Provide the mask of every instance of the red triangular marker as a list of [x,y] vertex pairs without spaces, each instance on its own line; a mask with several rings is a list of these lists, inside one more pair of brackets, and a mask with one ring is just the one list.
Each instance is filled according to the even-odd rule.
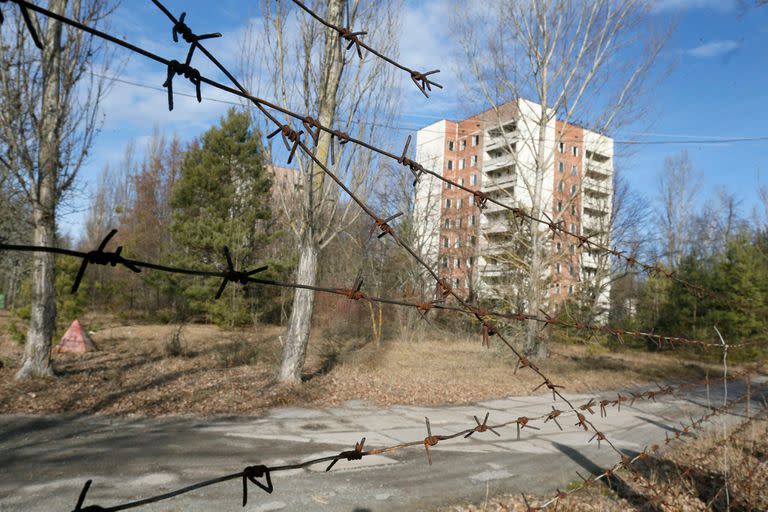
[[54,348],[54,352],[62,353],[64,352],[83,353],[97,350],[92,340],[81,324],[78,320],[74,320],[62,338],[59,344]]

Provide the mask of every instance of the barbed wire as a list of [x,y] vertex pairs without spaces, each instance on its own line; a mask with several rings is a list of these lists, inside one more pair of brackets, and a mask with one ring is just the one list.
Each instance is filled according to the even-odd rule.
[[[551,419],[562,432],[562,427],[556,418],[568,412],[561,411],[556,415],[550,413],[533,417],[521,416],[513,420],[497,424],[489,424],[490,412],[486,412],[481,422],[477,415],[473,416],[474,425],[448,434],[434,434],[428,417],[425,417],[425,430],[426,434],[425,438],[373,449],[365,449],[366,438],[362,437],[351,450],[344,450],[336,454],[318,457],[299,462],[272,466],[264,465],[255,465],[247,466],[242,470],[202,481],[168,492],[112,506],[91,505],[83,506],[93,480],[87,480],[80,493],[73,512],[113,512],[130,509],[170,499],[196,490],[234,480],[242,480],[242,506],[247,505],[249,481],[265,492],[271,494],[275,489],[273,479],[274,474],[327,463],[326,472],[331,471],[340,460],[357,461],[369,456],[381,455],[423,446],[428,464],[432,466],[432,448],[445,441],[466,439],[474,435],[489,432],[501,438],[500,430],[514,426],[516,430],[516,439],[520,441],[522,432],[526,429],[539,430]],[[700,428],[701,423],[713,415],[722,413],[744,400],[742,396],[712,411],[697,422],[692,422],[692,428]],[[622,461],[621,465],[628,465],[641,458],[642,454],[632,459],[619,451]],[[588,442],[596,441],[599,449],[600,443],[608,439],[598,431]],[[575,427],[584,428],[584,421],[580,413]],[[655,444],[651,451],[657,452],[659,446]],[[534,422],[542,422],[542,427],[534,426]],[[680,439],[681,434],[677,432],[674,439]],[[683,426],[683,430],[686,434],[690,428]],[[601,478],[594,477],[592,484]],[[667,444],[672,440],[667,434]],[[559,499],[565,497],[558,493]]]
[[424,96],[428,98],[433,86],[442,89],[443,86],[432,80],[431,76],[440,72],[439,69],[423,72],[412,69],[381,53],[363,42],[360,37],[366,35],[367,31],[353,31],[350,26],[349,4],[347,0],[345,4],[347,16],[346,17],[346,26],[340,26],[330,23],[308,7],[302,2],[298,0],[293,0],[293,2],[315,19],[325,26],[337,32],[340,35],[339,44],[343,44],[342,41],[347,41],[347,50],[349,50],[354,46],[359,58],[363,59],[361,48],[366,50],[395,67],[400,69],[408,73],[412,81]]
[[[632,465],[639,461],[659,452],[661,448],[661,443],[644,448],[638,455],[631,457],[623,454],[620,461],[598,475],[592,475],[587,478],[579,475],[582,481],[571,489],[567,491],[557,490],[556,494],[537,507],[530,506],[525,495],[522,496],[529,512],[535,510],[543,510],[576,493],[593,485],[601,480],[606,480],[610,478],[618,471],[623,469],[633,471]],[[668,430],[665,434],[664,445],[668,445],[675,441],[680,441],[693,431],[703,431],[702,424],[709,421],[714,417],[724,414],[737,405],[749,399],[753,394],[751,390],[717,408],[712,407],[710,412],[695,420],[691,419],[690,423],[682,425],[682,429],[676,429],[674,434],[670,436]],[[661,494],[657,491],[652,498],[657,502]],[[754,417],[747,420],[752,422]],[[767,406],[762,412],[766,412]],[[648,485],[653,488],[653,484]]]
[[[510,206],[477,189],[473,189],[452,180],[407,157],[411,136],[407,137],[403,151],[399,155],[375,146],[339,130],[322,125],[317,119],[295,112],[253,95],[210,53],[200,41],[208,37],[216,37],[217,33],[197,37],[182,20],[176,18],[158,0],[151,0],[174,23],[173,35],[182,34],[191,45],[185,63],[168,59],[104,32],[58,14],[24,0],[6,0],[20,6],[23,12],[29,9],[111,42],[166,66],[168,72],[163,87],[167,89],[169,109],[173,110],[173,77],[179,75],[188,79],[195,86],[197,98],[200,102],[200,87],[203,83],[250,101],[271,121],[280,128],[271,137],[281,133],[290,155],[287,163],[290,163],[298,147],[303,131],[297,132],[291,127],[280,122],[267,108],[277,111],[300,122],[309,130],[314,129],[328,133],[345,143],[350,142],[396,161],[410,170],[414,176],[414,184],[424,174],[431,175],[441,181],[471,194],[477,207],[482,210],[489,202],[511,212],[517,218],[545,225],[555,234],[571,237],[577,240],[579,248],[584,247],[625,260],[631,268],[639,268],[649,275],[660,275],[677,282],[698,297],[708,296],[712,298],[718,297],[715,292],[704,287],[678,277],[675,271],[661,266],[641,262],[633,255],[627,255],[624,251],[592,241],[590,236],[569,231],[562,221],[557,222],[547,219],[536,217],[519,207]],[[236,89],[201,75],[199,71],[191,66],[191,59],[195,48],[199,50],[235,85]],[[410,71],[400,64],[385,58],[392,65]],[[331,173],[321,162],[316,161],[326,174]],[[311,158],[310,149],[304,145],[303,149]],[[330,27],[338,32],[338,27]],[[374,212],[366,211],[370,216]]]
[[[166,66],[167,74],[163,87],[167,89],[169,110],[173,109],[173,78],[180,75],[194,85],[197,99],[201,102],[201,85],[205,84],[249,100],[277,127],[267,138],[280,135],[289,153],[288,164],[300,149],[369,216],[381,232],[379,237],[388,235],[425,269],[436,282],[439,301],[453,296],[464,313],[473,315],[482,325],[484,343],[494,334],[510,348],[518,359],[516,369],[528,368],[542,380],[534,390],[545,387],[552,392],[553,400],[560,398],[579,419],[575,425],[594,432],[590,441],[605,442],[618,454],[622,455],[616,446],[561,393],[562,385],[554,383],[543,371],[516,348],[499,330],[497,325],[488,318],[489,312],[470,303],[449,286],[403,239],[390,224],[399,214],[381,218],[319,159],[302,138],[304,131],[298,131],[288,124],[280,122],[268,109],[274,110],[302,122],[316,142],[318,136],[311,129],[326,131],[343,143],[351,142],[391,158],[411,170],[416,180],[425,172],[446,181],[442,176],[408,158],[409,136],[401,156],[395,155],[363,141],[359,141],[340,131],[324,127],[317,121],[251,95],[235,78],[202,44],[201,40],[218,36],[217,33],[198,36],[184,23],[185,13],[178,20],[156,0],[152,0],[173,22],[172,36],[177,42],[179,34],[190,45],[185,62],[170,60],[75,20],[23,0],[7,0],[18,5],[26,18],[28,9],[113,43]],[[318,459],[290,466],[290,470],[310,464],[344,459],[351,460],[411,446],[423,444],[431,464],[430,446],[434,446],[440,441],[504,426],[515,423],[519,432],[525,428],[534,428],[525,417],[499,426],[487,426],[487,418],[482,424],[476,419],[477,427],[447,436],[433,436],[427,419],[427,437],[422,440],[377,450],[363,451],[364,440],[357,444],[354,451],[343,452],[335,457]],[[89,264],[124,266],[135,273],[139,271],[138,262],[121,257],[121,247],[111,254],[103,249],[115,232],[111,232],[96,250],[88,253],[52,248],[42,250],[83,258],[73,290],[76,291]],[[226,250],[227,272],[214,272],[180,269],[145,263],[145,268],[192,275],[223,278],[217,296],[221,295],[228,282],[276,284],[251,277],[265,268],[248,271],[236,271]],[[553,231],[579,238],[581,244],[626,258],[621,252],[595,244],[589,238],[568,232],[560,224],[535,218],[519,209],[504,205],[480,191],[469,189],[457,184],[458,187],[472,193],[478,207],[483,207],[489,201],[511,210],[519,217],[547,224]],[[253,466],[242,471],[200,484],[193,488],[242,477],[245,490],[248,479],[265,490],[272,489],[270,472],[285,470],[288,466],[269,467]],[[198,49],[230,79],[236,88],[225,85],[204,76],[191,64],[194,52]],[[365,296],[357,286],[354,290],[337,289],[352,299],[359,299]],[[143,500],[130,506],[126,505],[111,509],[95,508],[90,510],[121,510],[149,503]],[[80,511],[90,484],[85,485],[76,509]],[[562,325],[561,321],[548,317],[541,320],[549,324]],[[335,29],[343,39],[345,27],[329,27]],[[37,38],[32,23],[27,24],[33,39]],[[659,267],[655,272],[677,279]],[[11,246],[19,250],[29,250],[31,246]],[[358,53],[362,43],[354,39]],[[640,264],[646,272],[653,267]],[[360,32],[347,35],[356,39]],[[522,320],[537,320],[527,315]],[[421,84],[428,88],[429,80]],[[313,289],[317,287],[291,285]],[[258,484],[258,479],[263,477],[265,481]],[[629,257],[635,264],[639,264],[634,258]]]
[[[652,493],[659,497],[670,490],[678,487],[686,480],[695,469],[697,465],[708,458],[719,449],[725,446],[732,444],[732,440],[739,435],[756,421],[759,420],[768,413],[768,404],[764,403],[762,408],[754,415],[749,415],[747,410],[747,419],[739,424],[739,426],[731,430],[724,439],[720,439],[709,448],[699,452],[689,461],[688,460],[686,466],[681,472],[679,465],[676,461],[671,461],[679,472],[674,479],[667,481],[661,481],[654,485],[647,482],[641,484]],[[709,501],[713,502],[724,487]],[[661,500],[660,505],[665,504]],[[749,396],[746,401],[749,403]]]
[[[674,349],[683,346],[695,346],[707,351],[711,349],[722,350],[722,345],[718,343],[642,331],[626,330],[605,325],[591,325],[579,322],[571,322],[556,317],[535,315],[526,313],[507,313],[488,309],[469,313],[465,308],[435,301],[420,302],[403,298],[393,298],[370,295],[362,291],[363,279],[360,275],[351,288],[315,286],[257,277],[253,275],[266,271],[268,267],[263,266],[247,271],[239,271],[234,267],[227,247],[223,247],[222,252],[226,270],[206,270],[166,265],[129,258],[122,255],[123,247],[119,246],[112,252],[106,250],[108,244],[118,231],[113,228],[95,250],[87,252],[56,247],[0,243],[0,250],[25,253],[40,252],[60,255],[81,259],[81,264],[74,278],[71,293],[77,293],[88,265],[121,266],[135,273],[145,269],[167,273],[221,279],[222,284],[213,298],[219,299],[227,284],[231,282],[243,285],[254,284],[296,289],[306,289],[321,293],[345,297],[349,299],[412,308],[424,314],[434,309],[464,314],[476,320],[476,312],[482,317],[494,317],[504,322],[526,322],[532,320],[547,325],[586,332],[593,336],[601,333],[615,336],[623,342],[625,336],[653,341],[658,349],[669,348]],[[730,350],[765,344],[761,339],[727,345]],[[487,345],[491,332],[486,325],[483,331],[483,343]]]
[[[234,77],[199,41],[195,40],[194,44],[238,87],[237,93],[243,97],[250,98],[257,106],[278,128],[266,136],[272,138],[280,134],[289,153],[288,160],[289,164],[299,149],[308,157],[373,220],[380,232],[380,236],[388,235],[425,269],[437,284],[437,293],[443,301],[451,295],[465,311],[472,314],[481,322],[484,343],[489,344],[489,337],[495,335],[513,352],[518,359],[515,371],[521,368],[528,368],[542,380],[532,391],[545,387],[552,392],[553,402],[559,398],[576,414],[579,420],[578,424],[586,431],[592,430],[599,441],[605,441],[617,454],[622,454],[611,440],[606,437],[593,423],[577,410],[573,404],[560,390],[564,385],[556,383],[506,338],[495,323],[488,318],[487,311],[471,304],[450,287],[396,231],[390,224],[400,213],[384,218],[379,216],[333,172],[316,155],[301,138],[303,131],[297,131],[287,123],[282,123],[264,107],[264,102],[250,95],[247,91]],[[123,46],[155,60],[166,63],[168,70],[169,109],[172,109],[172,80],[174,75],[181,74],[190,80],[199,90],[200,83],[209,83],[226,90],[230,88],[204,77],[188,63],[181,64],[177,61],[170,61],[125,42],[118,42]],[[120,41],[115,38],[59,15],[35,6],[35,10],[47,15],[53,15],[64,23],[71,23],[77,27],[82,27],[97,37],[107,36],[109,40]],[[402,154],[398,159],[401,164],[411,169],[417,180],[419,176],[415,168],[416,163],[407,157],[410,140],[409,136]],[[304,116],[304,124],[309,131],[312,125],[320,129],[318,121]],[[350,139],[347,134],[337,131],[331,133],[342,141]],[[231,281],[243,281],[248,278],[233,273]],[[168,11],[163,10],[177,29],[178,22]],[[98,264],[104,257],[98,254],[89,256]],[[360,291],[349,293],[351,299],[360,298]],[[28,6],[33,5],[23,0],[10,0]],[[106,260],[108,264],[118,264],[114,258]],[[155,4],[159,4],[158,0],[153,0]],[[191,33],[191,29],[185,30]]]

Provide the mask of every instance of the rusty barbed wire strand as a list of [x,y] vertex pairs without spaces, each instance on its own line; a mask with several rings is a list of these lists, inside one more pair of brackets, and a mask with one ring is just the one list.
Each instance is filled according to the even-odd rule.
[[440,72],[439,69],[424,72],[420,72],[410,68],[381,53],[363,42],[360,37],[368,34],[366,31],[353,31],[350,26],[348,1],[346,4],[347,19],[346,26],[337,26],[327,21],[299,0],[293,0],[294,3],[316,20],[325,26],[337,32],[340,37],[339,42],[340,46],[344,41],[348,43],[346,49],[349,50],[354,46],[359,58],[363,60],[362,48],[395,67],[408,73],[412,81],[424,96],[428,98],[433,86],[443,89],[443,86],[432,80],[431,76]]
[[[355,443],[353,450],[345,450],[333,455],[322,456],[299,462],[272,466],[262,465],[246,466],[243,470],[202,481],[168,492],[108,507],[97,505],[83,506],[93,480],[87,480],[79,496],[73,512],[114,512],[131,509],[169,499],[206,487],[238,479],[242,479],[242,503],[244,507],[247,503],[248,494],[247,481],[251,482],[268,494],[274,491],[272,476],[276,473],[300,469],[315,465],[329,463],[324,471],[329,472],[339,460],[356,461],[369,456],[386,454],[420,446],[424,447],[428,463],[432,466],[432,455],[429,447],[434,447],[442,441],[465,439],[477,433],[491,432],[500,438],[499,429],[515,425],[517,430],[517,439],[520,440],[520,431],[526,428],[539,428],[531,426],[530,422],[547,416],[531,417],[521,416],[515,420],[496,425],[488,425],[489,411],[481,424],[477,416],[473,416],[476,425],[450,434],[433,434],[429,418],[425,418],[426,434],[424,438],[379,448],[364,450],[366,437]],[[537,510],[545,508],[560,499],[609,476],[623,466],[629,470],[632,463],[648,455],[648,448],[633,459],[619,451],[622,461],[602,474],[585,479],[582,485],[566,493],[561,492],[542,506],[534,508],[529,506],[529,510]],[[701,424],[713,416],[722,414],[747,398],[746,394],[718,408],[710,408],[711,412],[683,428],[687,432],[692,429],[701,430]],[[592,437],[602,441],[607,441],[603,433],[598,432]],[[666,445],[673,439],[678,440],[683,439],[681,434],[673,438],[667,437]],[[656,453],[660,445],[653,445],[651,451]]]
[[[527,505],[528,511],[543,510],[553,505],[557,505],[559,501],[584,489],[603,479],[607,479],[619,470],[624,469],[634,472],[631,466],[638,461],[647,458],[650,454],[647,446],[642,452],[631,458],[623,454],[620,461],[598,475],[593,475],[588,478],[581,477],[582,482],[568,491],[562,491],[558,490],[554,496],[550,498],[541,505],[534,507]],[[714,417],[722,415],[740,403],[750,398],[754,393],[750,391],[720,407],[711,407],[709,413],[704,415],[684,426],[687,431],[694,430],[702,430],[702,424]],[[665,435],[664,444],[668,445],[675,440],[681,441],[683,437],[682,432],[678,430],[675,437],[669,437],[668,431]],[[660,444],[655,444],[650,447],[650,453],[658,453],[660,449]],[[754,417],[748,420],[752,421]]]
[[[307,147],[301,138],[302,132],[298,132],[286,123],[282,123],[251,95],[247,91],[217,60],[198,43],[200,49],[239,87],[235,94],[252,99],[265,116],[277,125],[278,129],[271,133],[268,137],[281,133],[286,147],[289,151],[289,162],[299,148],[363,210],[368,216],[372,218],[383,234],[387,234],[430,274],[437,284],[438,291],[443,298],[451,296],[468,312],[473,313],[482,325],[485,340],[491,335],[496,335],[503,343],[509,347],[518,359],[519,366],[527,367],[542,380],[532,391],[545,387],[552,392],[553,402],[559,397],[579,418],[577,425],[583,427],[585,431],[592,430],[616,452],[621,454],[611,440],[606,438],[594,423],[578,412],[570,400],[560,390],[564,385],[554,383],[544,372],[517,349],[499,330],[494,324],[480,313],[480,309],[469,303],[447,284],[397,233],[389,224],[388,220],[380,217],[363,201]],[[140,53],[169,66],[169,75],[172,62],[94,29],[34,5],[35,10],[87,31],[98,36],[105,36],[123,46],[130,49],[134,49]],[[198,87],[201,82],[214,84],[223,90],[236,90],[208,79],[196,72],[193,83]],[[414,170],[414,162],[406,156],[407,145],[410,141],[410,135],[405,149],[398,161]],[[16,3],[33,6],[24,0],[10,0]],[[417,180],[420,175],[414,171]],[[553,319],[546,318],[549,324]]]
[[[24,0],[10,0],[22,7],[26,7],[107,40],[141,54],[168,66],[169,108],[172,108],[172,93],[170,79],[175,74],[184,74],[198,90],[202,82],[251,100],[279,128],[269,136],[281,133],[287,148],[290,152],[289,161],[300,147],[338,186],[344,190],[361,209],[374,220],[384,234],[388,234],[431,274],[437,283],[439,293],[444,297],[453,296],[466,311],[475,315],[482,324],[485,337],[495,335],[514,352],[518,359],[518,366],[529,368],[543,380],[534,390],[545,386],[552,391],[554,401],[559,396],[580,419],[576,425],[588,430],[592,428],[598,440],[606,442],[616,452],[621,453],[595,426],[575,409],[573,405],[558,389],[564,386],[552,382],[540,369],[517,350],[492,323],[480,314],[478,309],[470,304],[461,297],[432,270],[397,234],[388,223],[388,219],[381,219],[314,155],[301,139],[302,132],[296,132],[290,125],[279,122],[264,106],[268,106],[296,118],[296,114],[249,95],[230,73],[211,56],[210,57],[238,87],[240,91],[231,88],[202,76],[188,64],[181,65],[176,61],[170,61],[138,47],[80,23],[29,3]],[[407,158],[404,153],[397,161],[414,171],[413,161]],[[424,448],[434,444],[439,438],[429,435]],[[520,430],[526,425],[519,420],[517,426]],[[546,322],[551,323],[553,319],[547,318]],[[419,179],[419,173],[415,172],[415,177]],[[194,275],[202,275],[198,271]],[[376,151],[383,152],[376,147]]]
[[[585,246],[599,252],[610,254],[627,262],[630,267],[634,268],[638,267],[649,275],[660,275],[675,281],[698,297],[706,295],[716,299],[716,293],[701,286],[678,277],[675,272],[660,266],[640,262],[635,256],[626,254],[616,248],[602,245],[591,240],[591,236],[570,232],[560,223],[554,223],[549,220],[538,218],[517,207],[508,205],[479,190],[469,188],[445,177],[440,173],[429,169],[407,157],[406,154],[411,137],[409,134],[403,153],[398,155],[351,136],[345,137],[343,142],[350,142],[396,161],[409,168],[417,181],[422,174],[427,174],[469,193],[473,196],[478,207],[486,206],[488,202],[510,211],[517,217],[548,226],[552,231],[578,240],[580,247]],[[261,112],[282,129],[284,125],[277,120],[266,108],[272,109],[302,122],[312,119],[314,128],[336,136],[340,131],[322,125],[315,120],[250,94],[220,62],[197,40],[191,43],[203,53],[236,85],[237,90],[201,75],[188,64],[182,64],[165,58],[99,30],[93,28],[53,12],[24,0],[5,0],[19,5],[22,10],[30,9],[123,47],[165,65],[169,72],[179,70],[194,84],[197,92],[202,83],[251,101]],[[180,23],[159,1],[152,0],[173,22],[175,27]],[[172,91],[169,86],[169,108],[173,106],[171,97]],[[290,151],[295,152],[296,144]],[[166,79],[166,83],[171,84],[171,80]],[[291,128],[287,133],[295,133]]]
[[[639,482],[640,485],[659,496],[664,492],[682,485],[695,468],[695,466],[705,460],[719,449],[726,445],[730,445],[733,439],[742,433],[745,429],[753,424],[753,422],[762,420],[762,416],[768,415],[768,406],[763,406],[755,415],[749,416],[735,428],[730,430],[727,436],[715,443],[709,448],[696,454],[691,460],[687,462],[685,469],[680,472],[680,466],[676,461],[669,461],[674,465],[678,472],[677,476],[672,480],[659,482],[654,484]],[[708,505],[707,509],[711,509]],[[713,499],[717,497],[716,494]]]
[[[298,288],[360,300],[402,307],[411,307],[424,314],[433,309],[460,313],[475,318],[477,314],[496,317],[506,322],[534,320],[547,324],[554,324],[554,320],[526,314],[512,314],[487,310],[469,312],[464,308],[437,301],[427,302],[420,302],[403,298],[392,298],[369,295],[363,292],[357,284],[361,281],[356,279],[354,288],[313,286],[271,279],[253,278],[254,274],[268,270],[265,266],[246,272],[239,272],[230,267],[231,260],[227,262],[228,271],[216,271],[177,267],[122,257],[122,247],[118,247],[114,252],[105,251],[106,245],[118,230],[112,230],[94,251],[87,252],[47,246],[23,245],[0,243],[0,250],[20,252],[44,252],[82,259],[82,263],[74,280],[71,292],[76,294],[88,265],[93,264],[125,267],[134,272],[140,272],[141,268],[168,273],[222,279],[222,286],[229,282],[235,282],[241,284],[255,284],[288,288]],[[637,331],[614,330],[612,332],[625,336],[636,336],[642,338],[653,336],[666,340],[672,340],[670,346],[691,344],[702,347],[706,350],[712,348],[722,349],[720,344],[654,334]],[[732,350],[763,343],[763,341],[754,341],[727,345]],[[497,334],[493,329],[483,326],[484,344],[488,337]],[[611,332],[609,326],[592,326],[595,331]],[[572,327],[584,330],[588,328],[575,324]],[[225,259],[227,249],[223,249]],[[216,298],[221,296],[217,291]]]

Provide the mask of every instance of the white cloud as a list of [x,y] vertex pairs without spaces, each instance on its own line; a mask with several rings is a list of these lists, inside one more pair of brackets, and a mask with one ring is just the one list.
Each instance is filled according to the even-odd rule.
[[664,13],[672,11],[680,11],[698,8],[709,9],[713,9],[721,11],[728,11],[736,7],[737,0],[652,0],[652,5],[651,10],[655,13]]
[[691,56],[701,58],[711,58],[726,55],[738,49],[741,45],[739,42],[732,40],[717,40],[709,42],[688,50],[684,53]]

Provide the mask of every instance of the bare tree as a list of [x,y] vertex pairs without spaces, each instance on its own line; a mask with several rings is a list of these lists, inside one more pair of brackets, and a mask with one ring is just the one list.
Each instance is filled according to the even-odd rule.
[[[643,112],[642,100],[649,68],[653,65],[666,37],[654,37],[648,18],[648,3],[640,0],[617,2],[610,0],[567,0],[519,2],[512,0],[495,0],[480,17],[466,16],[467,23],[461,27],[463,49],[471,64],[472,74],[468,87],[483,104],[491,106],[485,121],[502,133],[506,142],[506,153],[514,155],[517,177],[514,201],[538,219],[550,215],[554,223],[564,219],[564,215],[552,206],[553,186],[544,181],[554,164],[555,151],[559,144],[571,138],[571,123],[577,123],[601,135],[640,118]],[[551,234],[545,226],[534,223],[529,226],[526,257],[527,276],[523,294],[525,307],[535,313],[547,307],[548,283],[551,259]],[[531,321],[526,328],[525,352],[544,356],[545,350],[536,321]],[[608,240],[608,232],[593,234],[601,243]],[[511,126],[507,124],[514,114],[518,122]],[[507,107],[510,101],[517,113],[511,113]]]
[[[30,205],[33,229],[33,242],[37,245],[55,245],[57,209],[71,188],[92,144],[98,125],[99,103],[106,91],[106,82],[100,78],[111,60],[104,56],[104,44],[85,32],[64,25],[59,21],[51,19],[39,21],[30,13],[34,33],[39,35],[42,49],[35,48],[22,15],[16,10],[5,13],[6,20],[2,27],[0,62],[0,157],[0,164],[13,178]],[[53,375],[50,365],[50,346],[54,331],[56,314],[53,255],[37,253],[33,257],[31,314],[22,365],[15,377],[22,378]],[[49,0],[47,9],[68,16],[91,26],[100,26],[113,7],[109,0]],[[90,67],[102,56],[102,73],[97,76]]]
[[661,235],[662,256],[666,259],[670,269],[677,269],[682,259],[689,249],[694,238],[693,223],[698,203],[697,199],[701,185],[701,176],[694,169],[687,152],[683,150],[679,154],[665,158],[664,167],[659,174],[657,214],[658,230]]
[[[251,26],[243,43],[243,65],[251,89],[272,97],[286,107],[305,112],[326,126],[338,127],[343,131],[372,141],[391,119],[395,106],[394,72],[381,60],[366,56],[360,60],[354,52],[345,53],[338,32],[324,27],[304,13],[278,2],[264,2],[260,25]],[[298,246],[299,259],[296,277],[297,283],[315,285],[318,273],[318,255],[335,237],[356,220],[361,213],[354,204],[341,196],[337,187],[326,179],[322,169],[306,156],[297,159],[301,198],[299,208],[284,208],[288,223]],[[334,25],[364,26],[368,32],[365,37],[370,44],[389,55],[396,55],[397,27],[395,20],[396,5],[383,9],[371,2],[330,0],[326,2],[314,2],[320,15]],[[340,145],[327,133],[321,132],[315,143],[315,157],[331,168],[359,196],[366,198],[378,180],[378,174],[374,171],[378,158],[371,152],[350,144]],[[288,383],[299,383],[309,337],[315,292],[296,289],[284,344],[279,380]],[[285,154],[279,146],[268,146],[266,152],[272,160]],[[271,132],[275,127],[265,124],[263,132]],[[285,195],[280,202],[287,204]]]

